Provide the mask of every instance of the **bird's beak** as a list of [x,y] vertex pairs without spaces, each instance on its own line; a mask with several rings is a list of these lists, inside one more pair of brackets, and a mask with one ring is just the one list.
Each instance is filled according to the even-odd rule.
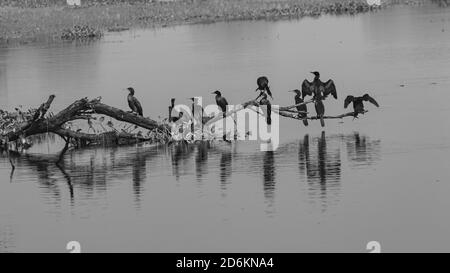
[[292,90],[287,91],[289,92],[293,92],[294,93],[296,91]]
[[314,75],[316,74],[313,72],[309,72]]
[[214,92],[210,93],[213,94],[217,94]]

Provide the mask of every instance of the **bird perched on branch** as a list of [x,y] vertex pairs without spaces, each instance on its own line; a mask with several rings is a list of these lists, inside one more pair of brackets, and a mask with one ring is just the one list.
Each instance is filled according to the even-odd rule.
[[134,88],[130,87],[126,89],[130,92],[129,93],[127,97],[128,104],[131,110],[133,111],[130,111],[136,113],[140,116],[143,116],[143,112],[142,107],[140,103],[136,97],[134,97],[135,92]]
[[171,101],[171,105],[169,107],[169,119],[168,117],[169,122],[176,122],[182,118],[184,114],[181,110],[178,114],[178,116],[172,116],[172,111],[175,107],[175,98],[172,98]]
[[[256,90],[254,91],[261,91],[260,96],[259,94],[258,98],[265,95],[265,98],[267,98],[267,94],[272,98],[273,100],[273,98],[272,94],[268,85],[269,82],[267,77],[266,76],[262,76],[257,79],[257,86],[258,86]],[[268,93],[266,94],[264,93]]]
[[325,125],[323,117],[325,112],[325,108],[323,102],[330,94],[337,100],[337,93],[336,88],[334,83],[331,79],[326,82],[322,82],[320,79],[320,73],[316,71],[313,72],[310,72],[315,76],[313,81],[311,82],[305,79],[302,84],[302,91],[303,99],[307,95],[312,95],[315,102],[315,109],[317,114],[317,118],[320,119],[322,127],[326,126]]
[[223,113],[223,117],[225,118],[227,110],[227,107],[228,103],[225,97],[223,97],[220,91],[216,90],[217,91],[212,92],[212,94],[216,94],[215,99],[216,103],[219,107]]
[[351,95],[347,96],[344,102],[344,108],[347,108],[350,103],[353,103],[354,115],[355,118],[357,118],[358,114],[364,114],[365,110],[363,101],[367,101],[373,104],[377,107],[379,107],[379,105],[377,101],[369,95],[368,94],[364,94],[364,95],[359,97],[355,97]]
[[[308,126],[307,113],[307,106],[305,103],[304,105],[296,106],[297,111],[302,112],[297,115],[301,118],[303,118],[303,124],[306,126]],[[300,90],[296,89],[288,92],[292,92],[296,94],[294,98],[295,100],[295,104],[299,104],[304,102],[304,98],[305,96],[302,97],[302,94]]]
[[257,79],[257,89],[254,91],[260,91],[260,93],[256,99],[254,100],[258,100],[261,97],[260,101],[258,102],[262,105],[266,105],[267,107],[267,112],[266,121],[269,126],[271,123],[271,104],[269,100],[268,101],[268,96],[273,99],[273,97],[268,84],[269,82],[268,78],[266,76],[262,76],[258,78]]

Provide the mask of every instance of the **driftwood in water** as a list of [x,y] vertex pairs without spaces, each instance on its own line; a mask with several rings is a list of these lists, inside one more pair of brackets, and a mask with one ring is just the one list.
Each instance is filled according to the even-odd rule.
[[150,138],[139,135],[115,130],[99,134],[85,133],[78,131],[73,131],[65,126],[66,123],[76,120],[95,119],[93,115],[97,114],[109,116],[117,120],[133,124],[148,130],[155,130],[168,131],[167,126],[156,121],[133,114],[105,104],[101,103],[99,98],[92,100],[85,98],[76,101],[55,115],[51,115],[45,116],[53,101],[55,96],[51,95],[48,100],[39,107],[35,112],[32,118],[17,124],[16,124],[1,135],[2,143],[14,141],[34,135],[51,132],[58,135],[66,140],[71,139],[92,143],[100,143],[107,137],[115,139],[118,143],[123,142],[138,142],[150,140]]
[[[108,144],[115,145],[129,143],[134,143],[152,140],[152,137],[118,130],[113,128],[109,131],[101,133],[87,133],[80,130],[75,131],[65,125],[69,122],[76,120],[90,120],[95,119],[94,115],[105,115],[120,121],[132,124],[145,129],[158,132],[158,136],[162,136],[164,141],[169,141],[171,136],[169,126],[165,124],[101,103],[100,98],[89,100],[85,98],[76,101],[55,115],[47,113],[55,97],[51,95],[46,102],[41,104],[36,110],[29,111],[27,116],[21,119],[12,126],[8,126],[7,130],[3,129],[0,138],[0,142],[3,145],[34,135],[46,133],[53,133],[63,138],[66,142],[75,141],[75,143],[87,144]],[[250,100],[239,105],[224,115],[220,115],[203,120],[205,125],[210,125],[216,122],[250,106],[260,106],[256,100]],[[301,120],[305,119],[299,116],[303,112],[290,109],[313,102],[314,101],[310,100],[303,103],[285,107],[273,108],[273,111],[281,116]],[[354,116],[354,112],[350,112],[336,116],[325,116],[324,119],[340,119],[350,116]],[[310,120],[316,120],[317,116],[306,117]],[[256,109],[252,109],[259,113]]]

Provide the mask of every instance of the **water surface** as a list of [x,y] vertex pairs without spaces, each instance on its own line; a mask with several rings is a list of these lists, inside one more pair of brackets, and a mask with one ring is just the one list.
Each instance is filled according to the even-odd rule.
[[0,49],[0,108],[10,110],[19,105],[37,106],[50,94],[57,94],[52,109],[54,113],[79,98],[101,96],[105,103],[127,110],[125,87],[134,86],[144,107],[144,114],[155,119],[166,115],[169,99],[174,96],[180,104],[193,95],[204,97],[204,104],[213,103],[212,90],[220,89],[231,103],[241,103],[253,97],[256,77],[263,74],[269,76],[276,104],[291,105],[294,97],[286,91],[300,87],[301,81],[313,70],[321,71],[323,79],[333,78],[338,86],[339,100],[326,100],[327,114],[342,114],[344,96],[371,93],[382,107],[367,106],[369,113],[356,120],[328,121],[324,131],[315,121],[307,128],[295,120],[282,119],[280,127],[281,145],[275,152],[260,152],[258,143],[247,142],[147,147],[138,146],[79,150],[65,155],[65,169],[58,168],[52,161],[61,143],[45,142],[26,156],[13,159],[17,167],[11,179],[9,160],[0,156],[0,251],[64,252],[67,241],[79,240],[85,252],[109,251],[170,252],[248,251],[266,252],[349,251],[364,252],[367,241],[378,240],[384,251],[449,251],[450,170],[450,125],[446,117],[450,114],[449,98],[450,82],[450,9],[431,6],[416,7],[399,7],[369,14],[276,22],[256,21],[187,26],[107,35],[101,42],[54,45],[32,45]]

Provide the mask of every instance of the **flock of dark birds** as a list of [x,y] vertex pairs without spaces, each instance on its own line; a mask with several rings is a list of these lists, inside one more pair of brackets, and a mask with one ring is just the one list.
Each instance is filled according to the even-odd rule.
[[[299,118],[302,118],[304,126],[308,126],[308,113],[307,104],[304,103],[307,96],[311,96],[314,103],[317,118],[320,122],[322,127],[326,126],[324,120],[325,108],[323,101],[331,94],[337,100],[337,93],[335,84],[331,79],[325,82],[321,81],[319,71],[310,72],[314,75],[313,81],[304,80],[302,84],[301,91],[297,89],[290,91],[296,94],[294,98]],[[271,105],[269,97],[273,100],[273,96],[269,86],[269,81],[267,77],[263,76],[257,79],[257,87],[255,92],[260,91],[259,95],[255,100],[261,105],[267,105],[266,118],[267,124],[271,125]],[[351,95],[347,96],[344,102],[344,108],[347,108],[350,103],[352,103],[354,112],[353,115],[355,119],[360,114],[365,114],[364,101],[369,102],[378,107],[380,106],[375,99],[367,94],[357,97]],[[127,99],[131,112],[135,113],[140,116],[143,116],[142,106],[135,96],[135,92],[133,87],[126,88],[129,92]],[[218,90],[211,93],[215,95],[215,100],[223,114],[223,118],[226,116],[228,102]],[[169,113],[169,121],[175,122],[182,118],[184,112],[180,112],[178,116],[172,117],[171,110],[174,107],[175,99],[171,99],[171,105]],[[194,104],[194,98],[191,98]]]

